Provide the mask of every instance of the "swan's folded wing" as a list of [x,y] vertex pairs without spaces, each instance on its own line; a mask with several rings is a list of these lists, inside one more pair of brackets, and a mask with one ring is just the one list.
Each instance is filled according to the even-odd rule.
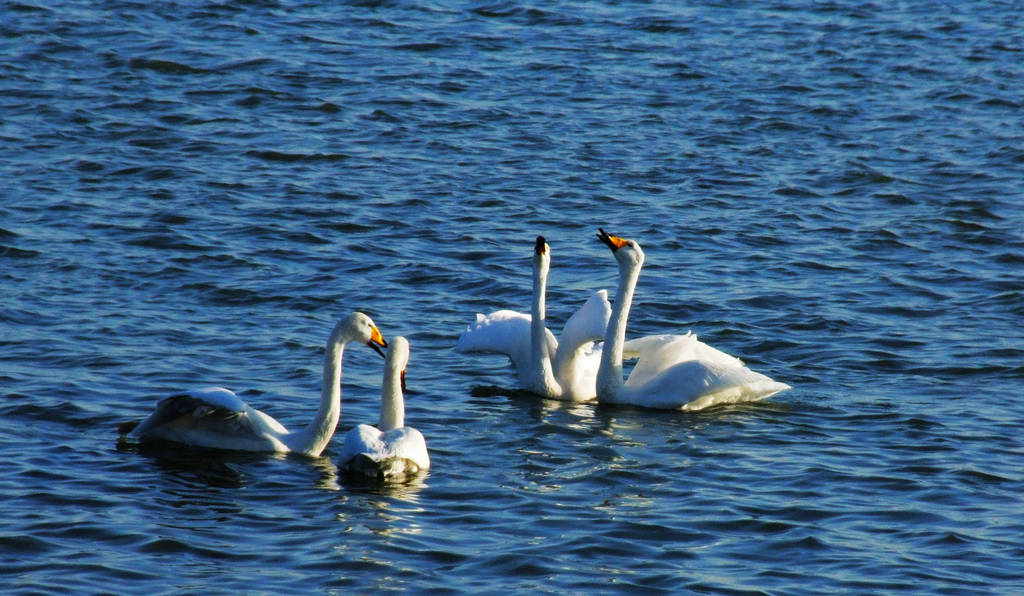
[[637,362],[625,383],[626,386],[637,387],[649,384],[656,377],[674,365],[686,361],[695,359],[695,344],[699,343],[695,335],[689,333],[685,335],[664,335],[648,336],[628,341],[624,345],[624,359],[638,358]]
[[180,436],[207,433],[213,434],[228,433],[240,437],[256,439],[260,437],[260,430],[250,414],[252,410],[232,392],[226,389],[216,387],[173,395],[159,401],[154,412],[131,432],[129,436],[140,439],[151,438],[174,440]]
[[685,335],[655,335],[638,338],[624,342],[623,359],[627,360],[631,359],[650,360],[646,366],[665,368],[675,363],[693,359],[699,359],[713,362],[722,367],[743,364],[741,360],[700,341],[694,333],[688,331]]
[[660,408],[681,408],[687,410],[697,410],[719,404],[755,401],[771,396],[790,387],[746,367],[741,360],[699,341],[694,334],[680,336],[653,336],[637,343],[634,347],[640,349],[640,358],[625,385],[642,400],[643,405]]
[[636,357],[638,361],[626,383],[634,386],[648,383],[653,377],[678,364],[691,361],[698,361],[718,371],[744,366],[742,361],[700,341],[695,334],[689,333],[685,335],[661,335],[644,337],[626,342],[624,349],[624,359]]
[[586,343],[603,339],[611,312],[606,290],[598,290],[565,322],[558,344],[562,350],[575,350]]
[[742,365],[734,365],[723,369],[713,363],[700,360],[688,360],[674,364],[642,383],[627,384],[626,389],[629,396],[624,402],[662,409],[698,410],[721,404],[757,401],[789,388],[786,384],[777,382]]
[[729,367],[723,370],[712,366],[713,376],[707,380],[705,388],[699,397],[690,401],[682,407],[687,410],[697,410],[719,404],[758,401],[790,388],[787,384],[775,381],[766,375],[754,371],[743,365]]
[[[517,369],[525,367],[529,357],[531,316],[510,310],[500,310],[488,315],[477,314],[475,323],[467,327],[459,337],[455,350],[461,353],[496,353],[508,356]],[[552,333],[548,330],[546,334],[549,354],[553,356],[557,347],[557,342]]]
[[637,359],[650,354],[656,351],[665,345],[674,341],[681,337],[686,337],[690,335],[689,332],[686,336],[674,335],[656,335],[646,336],[625,341],[623,345],[623,360]]

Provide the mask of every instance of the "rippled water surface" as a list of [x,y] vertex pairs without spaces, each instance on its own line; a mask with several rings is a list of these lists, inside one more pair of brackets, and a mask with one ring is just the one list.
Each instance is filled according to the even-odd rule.
[[[1024,376],[1024,29],[1015,3],[859,2],[714,3],[564,2],[187,2],[2,2],[0,9],[0,462],[0,585],[8,593],[337,593],[401,589],[432,592],[1019,593],[1024,590],[1024,452],[1021,393]],[[556,330],[594,288],[615,289],[616,265],[594,235],[598,226],[640,242],[648,255],[630,320],[630,335],[687,331],[795,388],[763,403],[688,413],[563,404],[514,393],[512,374],[502,358],[458,355],[451,346],[476,312],[529,307],[529,258],[538,233],[553,247],[548,319]],[[118,447],[116,426],[145,416],[158,398],[183,387],[223,384],[293,428],[303,426],[316,411],[324,340],[334,321],[355,308],[369,313],[387,336],[406,335],[412,343],[407,421],[426,435],[434,468],[416,483],[402,486],[356,486],[336,474],[337,439],[319,459]],[[381,360],[356,346],[345,353],[342,430],[377,417]]]

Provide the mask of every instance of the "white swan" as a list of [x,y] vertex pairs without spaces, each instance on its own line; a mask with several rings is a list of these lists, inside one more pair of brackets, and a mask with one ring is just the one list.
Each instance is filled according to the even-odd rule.
[[291,452],[314,456],[321,454],[334,434],[341,410],[341,371],[344,346],[351,341],[364,342],[383,356],[380,346],[388,346],[369,316],[355,311],[335,325],[326,344],[320,407],[314,420],[306,428],[292,433],[272,417],[249,406],[230,390],[217,387],[177,394],[161,400],[152,414],[127,434],[127,438],[140,441],[155,439],[176,442],[198,447],[264,452]]
[[516,370],[520,388],[545,397],[573,401],[584,401],[596,397],[595,382],[601,349],[593,343],[603,337],[611,310],[605,290],[596,291],[566,323],[559,341],[546,327],[546,285],[550,264],[550,248],[542,236],[538,236],[534,247],[533,264],[533,301],[530,315],[508,310],[500,310],[486,316],[478,314],[475,322],[462,333],[456,345],[457,352],[499,353],[508,356]]
[[[597,398],[600,403],[624,404],[661,409],[697,410],[718,404],[760,400],[791,387],[749,369],[740,360],[701,342],[693,334],[652,336],[624,342],[629,312],[637,280],[644,261],[644,254],[637,242],[609,235],[602,228],[597,237],[612,250],[618,264],[620,277],[615,304],[606,332],[597,379]],[[623,383],[623,356],[640,358],[628,379]]]
[[407,477],[429,469],[430,461],[423,435],[414,428],[404,426],[404,406],[405,370],[410,354],[408,341],[403,336],[393,337],[387,353],[381,397],[381,411],[377,427],[361,423],[346,434],[339,462],[342,470],[383,480]]

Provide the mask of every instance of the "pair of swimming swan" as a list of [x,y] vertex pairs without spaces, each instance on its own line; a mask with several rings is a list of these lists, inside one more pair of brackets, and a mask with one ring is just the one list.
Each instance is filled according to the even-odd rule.
[[560,339],[556,340],[553,334],[546,326],[546,286],[550,263],[550,248],[543,237],[537,237],[533,258],[533,300],[530,315],[510,310],[500,310],[487,315],[477,314],[475,323],[465,330],[456,344],[456,351],[464,353],[498,353],[508,356],[516,371],[520,388],[545,397],[575,401],[584,401],[594,398],[594,383],[600,359],[601,349],[593,342],[603,338],[612,311],[605,290],[596,291],[564,325]]
[[[612,236],[601,229],[597,237],[612,251],[618,264],[619,276],[615,308],[610,307],[605,290],[597,291],[565,324],[560,342],[546,329],[545,293],[550,261],[550,249],[543,237],[537,237],[533,259],[533,302],[530,316],[505,309],[486,316],[480,314],[459,338],[456,349],[461,352],[494,352],[507,355],[516,370],[521,388],[544,397],[574,401],[586,401],[596,398],[598,402],[664,409],[696,410],[719,404],[760,400],[791,387],[748,368],[738,359],[699,341],[695,334],[650,336],[625,341],[626,327],[636,285],[644,260],[644,252],[635,241]],[[623,380],[623,359],[639,359],[628,378]]]
[[[417,429],[404,426],[404,375],[410,354],[408,341],[400,336],[387,343],[370,317],[360,312],[354,312],[335,325],[326,344],[320,406],[314,420],[302,430],[291,432],[271,416],[249,406],[230,390],[216,387],[173,395],[160,401],[153,413],[127,434],[128,439],[140,441],[164,440],[198,447],[263,452],[291,453],[318,456],[323,452],[334,434],[341,412],[341,378],[343,353],[347,344],[354,342],[366,344],[385,357],[385,371],[382,386],[380,419],[377,428],[362,423],[347,433],[339,462],[343,470],[380,478],[393,478],[412,475],[429,468],[430,462],[423,436]],[[382,347],[388,348],[385,356]]]

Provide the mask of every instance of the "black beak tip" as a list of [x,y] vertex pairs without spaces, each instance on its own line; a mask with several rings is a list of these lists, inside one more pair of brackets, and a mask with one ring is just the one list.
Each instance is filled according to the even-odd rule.
[[[368,345],[376,351],[382,358],[386,356],[381,346],[374,342],[368,342],[367,346]],[[383,343],[384,347],[386,347],[386,342]]]

